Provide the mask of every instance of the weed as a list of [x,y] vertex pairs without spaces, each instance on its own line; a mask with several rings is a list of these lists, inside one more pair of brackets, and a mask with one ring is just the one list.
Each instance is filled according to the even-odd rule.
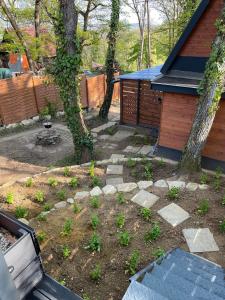
[[66,191],[62,189],[63,190],[59,190],[57,193],[57,196],[59,200],[64,201],[66,198]]
[[225,196],[224,196],[221,203],[222,206],[225,206]]
[[66,259],[70,256],[71,252],[70,248],[66,245],[64,245],[62,249],[62,254],[64,259]]
[[117,227],[121,229],[124,227],[125,223],[125,216],[121,213],[119,213],[116,218],[116,222],[115,222]]
[[78,178],[76,177],[72,177],[69,183],[69,186],[73,188],[77,188],[79,184],[78,182]]
[[90,300],[92,299],[88,296],[90,295],[84,294],[82,295],[83,299],[84,300]]
[[139,176],[139,172],[135,169],[134,168],[131,172],[131,176],[135,178],[138,178]]
[[167,164],[165,162],[162,158],[158,161],[157,162],[159,167],[163,167]]
[[37,202],[42,203],[44,202],[45,197],[43,192],[39,190],[39,191],[36,192],[34,197]]
[[130,234],[126,231],[122,232],[119,234],[119,242],[121,246],[128,246],[130,244],[131,238]]
[[100,224],[100,220],[98,216],[97,215],[93,215],[91,218],[91,225],[94,230],[98,229],[97,228]]
[[78,214],[82,209],[77,203],[74,203],[73,206],[73,210],[74,214]]
[[94,233],[91,237],[91,240],[90,238],[88,245],[84,248],[87,249],[94,252],[94,251],[99,252],[101,251],[102,245],[100,236],[98,234]]
[[169,200],[178,200],[180,193],[180,188],[176,187],[172,187],[171,190],[170,188],[167,194],[168,199],[169,197]]
[[209,200],[207,199],[203,199],[200,203],[197,209],[197,213],[202,216],[208,213],[209,209]]
[[208,174],[206,173],[202,173],[200,177],[200,183],[203,184],[207,184],[209,181]]
[[222,179],[221,181],[222,177],[222,170],[219,168],[217,168],[216,171],[215,176],[214,174],[213,186],[216,191],[220,190],[221,189]]
[[64,224],[63,227],[63,231],[61,233],[62,236],[67,236],[71,235],[73,228],[73,221],[71,219],[67,219]]
[[32,178],[28,178],[25,183],[25,186],[28,187],[32,187],[33,185],[33,179]]
[[91,187],[96,187],[97,186],[101,187],[102,186],[102,182],[100,178],[96,176],[92,176],[94,177],[91,177]]
[[125,202],[125,197],[123,193],[122,192],[118,192],[120,193],[117,193],[116,197],[116,201],[120,204],[124,204],[126,201]]
[[153,178],[153,170],[151,162],[148,162],[146,166],[144,168],[144,174],[146,179],[148,180],[152,180]]
[[129,158],[127,162],[127,167],[130,168],[134,168],[136,166],[137,162],[134,160],[130,158]]
[[105,130],[108,135],[114,135],[116,131],[116,127],[115,126],[111,126],[113,127],[110,127]]
[[91,207],[96,209],[100,207],[100,200],[98,196],[94,196],[90,199],[90,203]]
[[58,280],[59,284],[63,286],[67,285],[66,284],[66,283],[65,279],[61,279],[63,280]]
[[50,211],[53,207],[53,205],[48,203],[46,203],[43,208],[44,208],[45,213],[46,212]]
[[136,273],[138,265],[140,261],[140,255],[139,251],[135,250],[134,250],[131,255],[129,259],[130,260],[126,262],[126,273],[130,273],[128,274],[133,275]]
[[225,233],[225,219],[219,223],[219,229],[221,233]]
[[66,177],[70,177],[72,173],[71,168],[67,166],[65,167],[64,168],[63,175]]
[[9,204],[13,204],[14,202],[14,194],[10,192],[8,194],[7,192],[6,199],[6,203]]
[[142,165],[146,165],[148,163],[148,159],[147,156],[143,156],[141,159],[141,163]]
[[37,238],[40,244],[44,242],[44,241],[47,237],[47,235],[44,231],[41,231],[37,234]]
[[58,183],[57,179],[56,179],[52,177],[48,178],[48,185],[52,187],[56,187],[58,184]]
[[37,220],[40,221],[46,221],[47,219],[46,215],[42,213],[41,213],[37,216]]
[[95,161],[91,161],[91,164],[89,168],[89,175],[92,179],[95,175]]
[[15,214],[16,218],[26,218],[28,216],[29,212],[27,208],[21,206],[17,206],[19,207],[16,207]]
[[159,247],[158,248],[154,250],[152,254],[153,254],[154,258],[157,259],[164,256],[166,252],[165,251],[163,248]]
[[98,281],[101,277],[101,269],[100,265],[96,264],[98,265],[95,265],[94,269],[90,272],[90,278],[94,281]]
[[156,222],[151,229],[152,230],[150,230],[145,234],[144,238],[146,243],[149,242],[156,241],[154,240],[158,239],[161,233],[161,231],[160,227]]
[[150,209],[146,208],[140,208],[140,214],[141,216],[145,221],[149,221],[151,219],[152,215],[152,211]]

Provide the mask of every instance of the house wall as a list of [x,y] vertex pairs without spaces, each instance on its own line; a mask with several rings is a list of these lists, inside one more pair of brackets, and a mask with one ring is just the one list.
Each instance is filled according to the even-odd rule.
[[[197,102],[198,97],[190,95],[177,94],[173,93],[164,93],[163,100],[161,121],[160,130],[160,134],[159,145],[163,147],[182,151],[188,139],[196,110]],[[225,161],[225,121],[224,123],[225,115],[225,102],[223,99],[220,103],[220,107],[216,115],[213,126],[210,133],[208,138],[202,155],[209,158],[217,160]]]

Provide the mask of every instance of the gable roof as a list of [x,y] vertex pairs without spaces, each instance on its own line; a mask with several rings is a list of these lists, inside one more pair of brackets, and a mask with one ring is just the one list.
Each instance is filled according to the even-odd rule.
[[200,19],[207,8],[210,2],[210,0],[202,0],[196,11],[192,17],[183,33],[173,49],[171,53],[164,64],[161,70],[162,75],[163,74],[166,74],[170,68],[177,56],[194,29]]
[[157,66],[147,69],[131,73],[126,74],[119,76],[119,79],[132,80],[142,80],[151,81],[153,80],[160,75],[161,75],[160,69],[162,68],[162,65],[158,65],[160,66]]

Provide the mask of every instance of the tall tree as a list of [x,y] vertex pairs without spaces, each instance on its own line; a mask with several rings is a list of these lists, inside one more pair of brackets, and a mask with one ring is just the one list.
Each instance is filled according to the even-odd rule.
[[211,54],[207,64],[204,76],[199,89],[200,97],[196,113],[190,135],[184,151],[180,166],[182,171],[193,171],[201,169],[201,154],[204,147],[213,124],[222,94],[224,90],[225,82],[225,3],[222,14],[216,23],[217,29],[217,35],[212,47]]
[[106,65],[107,85],[106,94],[104,100],[104,101],[100,109],[99,116],[102,119],[107,119],[112,100],[114,86],[113,82],[114,76],[114,66],[116,50],[116,44],[118,31],[119,27],[120,7],[120,0],[112,0],[112,10],[111,15],[110,30],[108,36],[108,47],[106,61]]

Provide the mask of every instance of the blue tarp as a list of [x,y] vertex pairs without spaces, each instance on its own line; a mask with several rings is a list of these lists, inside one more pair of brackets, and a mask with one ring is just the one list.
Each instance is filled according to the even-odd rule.
[[160,71],[162,67],[162,65],[161,65],[150,68],[132,73],[126,74],[119,76],[119,79],[136,80],[147,80],[151,81],[155,79],[157,76],[161,75],[161,73]]

